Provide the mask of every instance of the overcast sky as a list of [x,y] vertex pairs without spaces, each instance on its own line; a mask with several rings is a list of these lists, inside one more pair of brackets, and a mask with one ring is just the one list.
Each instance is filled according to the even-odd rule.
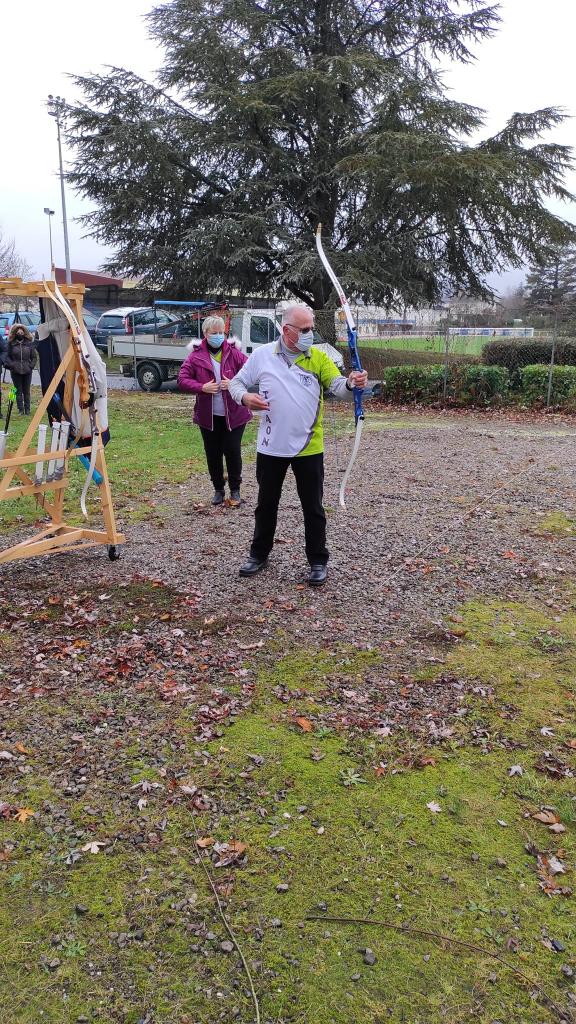
[[[19,252],[29,260],[38,276],[49,271],[48,224],[42,208],[48,206],[57,212],[52,219],[56,264],[64,266],[55,123],[46,113],[45,100],[50,93],[76,98],[67,74],[97,72],[105,65],[125,66],[146,77],[161,63],[159,51],[148,39],[142,16],[154,5],[146,0],[101,0],[90,7],[90,17],[83,23],[84,6],[77,0],[25,0],[19,5],[10,2],[3,14],[2,81],[2,160],[0,164],[0,224],[5,235],[15,238]],[[444,77],[454,97],[487,110],[487,134],[496,131],[514,111],[530,111],[549,105],[562,106],[572,118],[547,138],[572,145],[576,142],[576,76],[574,72],[574,41],[576,37],[576,0],[501,0],[503,24],[497,37],[478,48],[476,64],[451,68]],[[91,240],[82,238],[82,228],[73,220],[87,207],[68,190],[67,197],[72,268],[97,270],[108,252]],[[555,207],[554,211],[576,222],[576,205]],[[502,291],[520,279],[517,272],[499,282]],[[576,173],[571,174],[568,187],[576,193]]]

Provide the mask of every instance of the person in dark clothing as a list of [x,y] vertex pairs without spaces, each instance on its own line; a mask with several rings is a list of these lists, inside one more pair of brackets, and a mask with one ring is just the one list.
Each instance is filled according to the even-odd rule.
[[16,391],[16,400],[18,409],[21,414],[30,414],[30,388],[33,370],[36,364],[37,356],[36,344],[29,330],[24,324],[14,323],[10,329],[6,352],[4,356],[4,365],[10,372]]

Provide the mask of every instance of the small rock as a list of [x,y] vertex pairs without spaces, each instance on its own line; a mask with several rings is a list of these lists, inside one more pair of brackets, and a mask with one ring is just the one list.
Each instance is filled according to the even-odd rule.
[[357,972],[351,975],[351,980],[355,982],[359,981],[361,978],[361,974]]
[[480,857],[478,853],[474,852],[471,854],[471,858],[472,862],[478,862],[480,859]]
[[507,866],[507,861],[501,857],[497,857],[495,861],[496,866],[500,868],[506,868]]
[[425,954],[423,957],[424,962],[429,962],[431,954]]
[[272,918],[269,923],[271,928],[281,928],[282,926],[282,922],[281,920],[277,918]]
[[574,972],[573,968],[566,964],[561,965],[561,971],[564,976],[568,978],[572,978],[574,976]]
[[137,929],[133,934],[133,938],[138,941],[143,941],[145,936],[145,932],[141,929]]
[[220,944],[220,948],[223,952],[228,953],[232,953],[234,950],[234,944],[229,940],[225,940]]
[[377,959],[374,953],[370,948],[365,948],[364,955],[363,959],[365,964],[372,966],[375,964]]
[[77,904],[76,906],[75,904],[75,912],[80,915],[84,915],[88,913],[88,907],[85,905],[81,904]]
[[289,891],[289,885],[285,883],[281,883],[276,886],[276,891],[279,893],[284,893]]
[[564,952],[565,950],[565,946],[558,940],[552,939],[551,942],[553,949],[557,952]]
[[52,958],[48,963],[48,968],[51,970],[57,970],[61,963],[60,959],[56,958]]
[[488,976],[488,981],[492,984],[496,984],[498,980],[498,976],[496,972],[491,972]]
[[317,909],[318,909],[323,912],[327,911],[327,904],[324,902],[319,902],[317,905]]

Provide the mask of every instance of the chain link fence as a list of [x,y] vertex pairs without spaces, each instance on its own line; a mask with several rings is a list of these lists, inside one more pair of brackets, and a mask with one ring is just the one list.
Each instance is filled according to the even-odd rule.
[[[364,306],[352,309],[358,331],[358,346],[362,364],[372,381],[382,382],[384,395],[394,396],[394,382],[412,380],[414,396],[431,397],[445,403],[456,401],[458,389],[463,390],[467,401],[473,401],[475,396],[502,401],[512,397],[546,407],[576,403],[576,325],[551,316],[548,327],[536,329],[525,323],[511,327],[495,322],[472,327],[459,326],[448,321],[418,325],[400,319],[393,321],[371,313]],[[349,365],[346,323],[342,311],[325,311],[316,314],[316,329],[343,352],[347,369]]]

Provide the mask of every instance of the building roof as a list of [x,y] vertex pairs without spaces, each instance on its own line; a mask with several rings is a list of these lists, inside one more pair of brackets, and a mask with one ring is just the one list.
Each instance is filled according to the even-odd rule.
[[[116,286],[120,288],[123,286],[123,279],[117,278],[97,272],[77,270],[71,269],[71,275],[72,283],[82,283],[88,287],[105,286]],[[57,283],[65,283],[66,279],[66,272],[64,268],[56,267],[55,274]]]

